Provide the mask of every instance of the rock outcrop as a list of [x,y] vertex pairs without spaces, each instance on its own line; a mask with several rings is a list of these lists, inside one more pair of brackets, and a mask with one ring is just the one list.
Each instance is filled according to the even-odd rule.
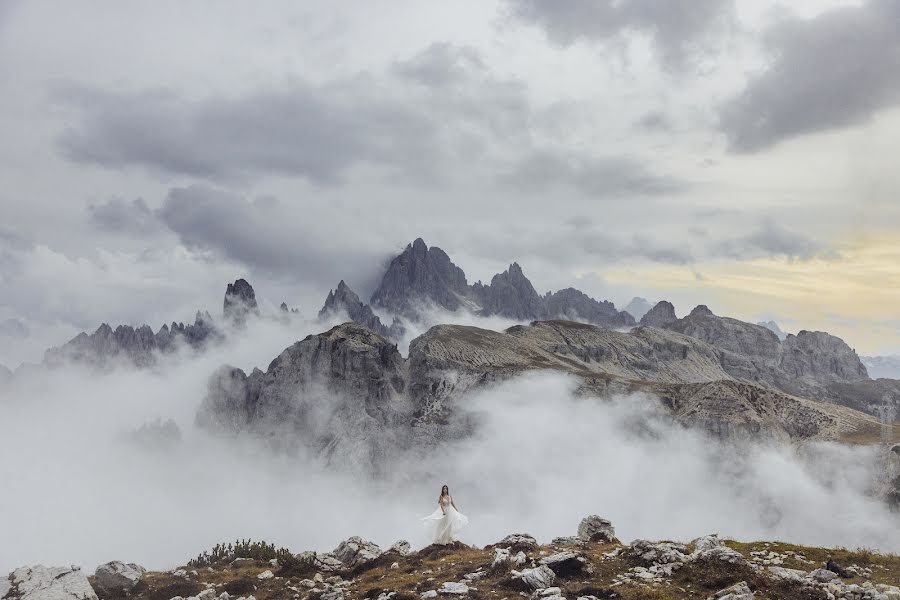
[[406,365],[395,345],[373,331],[353,323],[345,323],[322,334],[309,336],[287,348],[269,364],[266,372],[256,369],[249,375],[235,367],[223,366],[210,377],[207,395],[198,413],[198,424],[214,430],[263,433],[279,443],[301,443],[333,460],[360,461],[363,465],[376,465],[384,455],[405,445],[403,425],[409,422],[413,412],[410,398],[406,393],[407,380]]
[[140,583],[146,570],[139,565],[132,563],[127,564],[120,561],[111,561],[97,567],[94,577],[96,586],[100,589],[114,596],[121,596],[131,591]]
[[453,263],[444,251],[434,246],[429,248],[421,238],[407,246],[402,253],[392,260],[379,286],[371,296],[372,305],[414,320],[419,318],[422,310],[430,306],[450,311],[465,309],[483,316],[499,316],[524,321],[563,317],[614,327],[632,326],[636,321],[627,313],[618,311],[611,302],[600,302],[573,288],[569,288],[540,296],[518,264],[513,262],[507,270],[494,276],[488,285],[478,282],[470,286],[462,269]]
[[256,369],[248,377],[242,370],[227,366],[214,373],[197,420],[204,426],[227,431],[250,431],[286,443],[301,443],[333,460],[378,465],[382,456],[394,449],[464,437],[475,431],[471,413],[463,404],[473,390],[529,371],[550,370],[578,376],[584,392],[596,395],[634,391],[653,393],[678,421],[721,437],[767,437],[786,440],[835,439],[862,431],[878,432],[878,420],[853,410],[801,398],[730,375],[730,354],[696,338],[663,329],[642,326],[627,333],[574,322],[547,320],[498,332],[460,325],[438,325],[411,342],[408,360],[402,358],[394,345],[373,331],[350,322],[292,345],[270,364],[266,373]]
[[0,579],[0,597],[4,600],[98,600],[97,596],[84,573],[77,567],[47,567],[39,565],[28,567],[22,567],[12,572],[6,580]]
[[249,315],[259,316],[259,310],[254,289],[245,279],[239,279],[232,283],[228,283],[223,303],[223,316],[226,321],[234,325],[240,326],[245,324]]
[[323,320],[339,315],[346,315],[351,321],[368,328],[385,337],[396,340],[403,335],[403,327],[396,318],[391,327],[385,326],[379,317],[375,315],[370,306],[362,302],[359,297],[342,279],[334,290],[330,290],[322,309],[318,313],[319,318]]
[[664,327],[678,320],[673,305],[667,301],[660,301],[642,316],[639,323],[641,326]]
[[451,311],[456,311],[463,307],[470,292],[463,270],[456,266],[445,252],[437,247],[428,247],[420,237],[407,246],[405,250],[391,261],[380,284],[371,297],[371,304],[397,314],[413,318],[417,317],[422,305],[433,305]]
[[787,334],[783,332],[779,326],[775,321],[769,320],[770,321],[759,322],[756,324],[766,328],[773,332],[782,341],[786,338]]
[[582,520],[579,525],[577,532],[577,536],[582,540],[596,542],[596,541],[611,542],[615,540],[615,529],[610,521],[595,515],[590,515]]
[[221,339],[221,334],[215,326],[209,313],[202,313],[198,311],[193,324],[175,323],[163,326],[155,333],[147,324],[136,328],[126,325],[119,325],[114,329],[104,322],[92,335],[82,332],[61,347],[48,349],[44,354],[44,366],[54,367],[70,362],[99,367],[123,364],[140,367],[146,367],[155,364],[159,354],[172,352],[181,347],[199,350],[209,343]]

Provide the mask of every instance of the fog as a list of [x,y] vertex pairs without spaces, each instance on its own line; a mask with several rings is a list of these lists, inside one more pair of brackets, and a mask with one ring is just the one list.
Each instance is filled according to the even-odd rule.
[[[194,427],[194,414],[204,395],[208,375],[224,361],[248,370],[265,367],[286,346],[326,326],[298,319],[289,324],[263,320],[205,354],[164,357],[153,371],[120,369],[102,375],[73,366],[18,379],[0,391],[0,573],[25,564],[79,564],[88,569],[108,560],[134,561],[154,569],[175,567],[220,541],[252,536],[295,550],[330,550],[349,535],[361,535],[385,547],[402,537],[418,547],[427,544],[419,518],[433,511],[441,484],[448,483],[459,508],[473,523],[460,537],[467,543],[486,545],[511,532],[529,532],[544,541],[574,532],[581,517],[596,513],[613,520],[620,538],[687,539],[714,531],[741,539],[777,539],[821,545],[862,546],[900,552],[900,521],[866,493],[875,476],[873,450],[825,445],[796,450],[765,445],[731,449],[669,423],[652,398],[638,395],[606,401],[575,396],[575,380],[559,375],[534,373],[466,398],[459,410],[475,411],[481,426],[474,438],[392,462],[383,477],[366,479],[327,466],[316,456],[274,453],[252,440],[218,439]],[[179,440],[137,444],[129,433],[156,419],[173,419],[182,433]]]

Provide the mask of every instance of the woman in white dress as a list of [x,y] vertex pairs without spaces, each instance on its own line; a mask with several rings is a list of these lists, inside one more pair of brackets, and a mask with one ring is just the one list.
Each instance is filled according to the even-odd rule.
[[468,524],[468,518],[458,511],[452,497],[449,493],[448,485],[443,485],[438,502],[438,507],[435,512],[422,519],[434,544],[447,544],[454,541],[457,533]]

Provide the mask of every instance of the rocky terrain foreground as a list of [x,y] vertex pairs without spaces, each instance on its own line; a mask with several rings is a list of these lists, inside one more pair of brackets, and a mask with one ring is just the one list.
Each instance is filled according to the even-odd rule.
[[431,545],[413,553],[408,542],[399,541],[386,550],[355,536],[341,543],[333,552],[292,554],[287,550],[248,541],[226,546],[222,545],[169,572],[150,572],[135,564],[115,561],[100,566],[90,578],[77,567],[22,567],[0,582],[0,600],[237,600],[426,600],[431,598],[564,600],[637,599],[789,600],[794,599],[900,600],[900,557],[869,552],[796,546],[777,542],[740,543],[708,535],[688,543],[637,541],[625,545],[617,539],[611,523],[592,515],[581,522],[575,536],[556,539],[544,546],[527,534],[512,534],[482,549],[457,542],[444,546]]

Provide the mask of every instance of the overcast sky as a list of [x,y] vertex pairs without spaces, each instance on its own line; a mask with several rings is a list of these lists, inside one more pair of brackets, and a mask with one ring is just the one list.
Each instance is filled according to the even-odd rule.
[[900,3],[896,0],[683,0],[523,0],[432,2],[389,0],[384,2],[102,1],[64,2],[3,0],[0,4],[0,207],[0,363],[39,359],[42,349],[99,324],[191,320],[197,307],[219,312],[226,282],[245,276],[266,306],[286,301],[311,315],[341,278],[367,298],[388,259],[417,236],[446,250],[472,281],[487,278],[517,260],[540,292],[573,286],[623,307],[632,296],[672,300],[681,315],[703,302],[716,313],[751,320],[775,318],[785,330],[814,329],[835,332],[864,354],[900,352],[900,171],[895,166],[900,127]]

